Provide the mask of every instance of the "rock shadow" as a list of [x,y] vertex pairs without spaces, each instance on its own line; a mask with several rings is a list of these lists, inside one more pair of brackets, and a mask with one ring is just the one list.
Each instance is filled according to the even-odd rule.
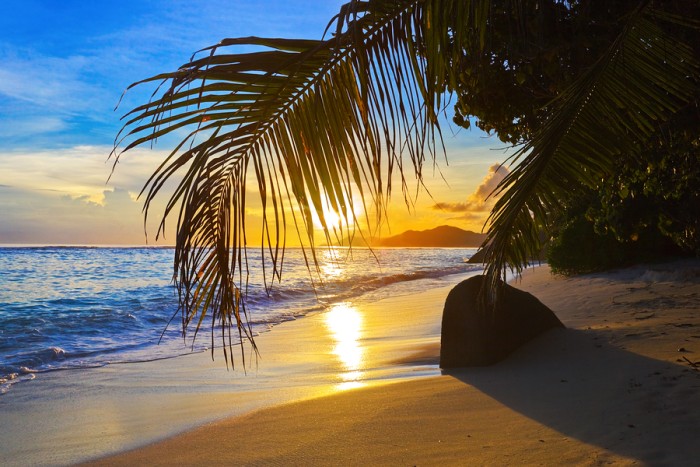
[[691,465],[698,461],[697,442],[687,443],[691,439],[700,440],[700,372],[688,366],[649,358],[609,345],[602,334],[591,330],[555,329],[547,332],[526,345],[499,364],[489,367],[442,370],[446,374],[474,387],[515,411],[571,438],[650,465],[668,464]]

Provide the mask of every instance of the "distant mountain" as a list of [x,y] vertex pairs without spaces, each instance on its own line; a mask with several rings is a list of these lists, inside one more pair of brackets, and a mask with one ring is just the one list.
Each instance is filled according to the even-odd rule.
[[432,229],[420,231],[409,230],[398,235],[382,239],[378,242],[379,246],[394,247],[480,247],[487,235],[464,230],[456,227],[444,225]]
[[[427,230],[419,231],[409,230],[395,236],[381,239],[375,239],[371,246],[376,247],[450,247],[473,248],[479,247],[483,242],[487,234],[481,234],[446,225]],[[353,240],[352,245],[357,246],[366,245],[358,235]],[[350,244],[346,238],[342,245]]]

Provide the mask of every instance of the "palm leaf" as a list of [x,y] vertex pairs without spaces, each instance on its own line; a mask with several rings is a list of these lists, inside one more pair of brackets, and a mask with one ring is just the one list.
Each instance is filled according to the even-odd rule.
[[[437,122],[445,65],[444,59],[427,61],[422,58],[429,50],[440,51],[448,41],[449,25],[441,7],[464,2],[434,2],[429,9],[420,1],[375,1],[347,3],[335,19],[335,38],[318,41],[248,37],[228,39],[193,56],[192,60],[175,72],[161,74],[134,84],[160,83],[149,102],[125,114],[125,126],[115,142],[115,156],[179,130],[188,132],[144,186],[146,216],[152,203],[168,181],[181,176],[165,208],[158,235],[164,232],[166,217],[179,209],[174,267],[182,316],[183,334],[192,323],[197,334],[207,316],[211,318],[212,340],[218,326],[228,364],[233,340],[230,330],[235,327],[242,346],[244,339],[254,344],[244,299],[247,282],[245,194],[252,173],[263,209],[263,268],[267,261],[272,269],[265,272],[266,285],[280,278],[288,223],[298,232],[309,268],[316,264],[312,211],[319,217],[327,240],[333,231],[322,214],[326,204],[346,220],[353,220],[356,194],[363,204],[374,204],[380,217],[392,192],[392,173],[400,172],[404,197],[408,196],[405,168],[409,166],[420,184],[422,164],[442,149]],[[233,53],[230,48],[257,47],[255,52]],[[467,19],[471,9],[458,18]]]

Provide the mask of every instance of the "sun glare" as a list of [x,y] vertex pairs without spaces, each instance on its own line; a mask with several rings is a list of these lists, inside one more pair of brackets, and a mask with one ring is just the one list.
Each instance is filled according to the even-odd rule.
[[328,249],[323,249],[321,256],[321,261],[319,265],[322,279],[324,281],[328,281],[332,279],[336,279],[344,275],[345,271],[344,258],[338,250],[337,248],[330,248]]
[[[343,220],[339,214],[332,209],[329,208],[324,210],[323,216],[325,220],[327,227],[331,230],[336,229],[336,230],[340,227]],[[320,228],[324,227],[320,219],[316,219],[316,227]]]
[[362,335],[363,324],[362,315],[357,309],[346,303],[335,304],[325,315],[325,322],[335,342],[332,352],[336,355],[345,371],[339,375],[343,382],[337,388],[346,389],[363,385],[361,379],[363,375],[364,350],[360,343]]
[[[352,209],[352,213],[348,211],[348,218],[344,219],[342,214],[333,209],[333,208],[327,200],[323,200],[322,216],[329,231],[336,231],[350,227],[354,224],[355,220],[362,212],[363,203],[353,196],[353,202],[349,204],[348,208]],[[324,225],[318,212],[313,212],[312,216],[314,225],[317,229],[322,230]]]

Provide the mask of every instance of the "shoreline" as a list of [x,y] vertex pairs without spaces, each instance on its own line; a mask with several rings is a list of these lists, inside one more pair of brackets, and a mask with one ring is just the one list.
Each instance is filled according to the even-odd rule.
[[[92,465],[233,463],[251,465],[284,463],[291,465],[341,463],[346,464],[408,464],[510,463],[527,464],[598,463],[683,465],[696,461],[696,431],[700,423],[700,373],[694,364],[700,357],[700,260],[685,260],[570,278],[550,276],[547,266],[529,270],[513,285],[534,294],[558,315],[568,329],[547,332],[495,366],[446,372],[441,375],[358,389],[257,410],[246,415],[224,419],[138,449],[94,461]],[[393,363],[436,362],[435,343],[414,342],[413,351]]]
[[445,277],[440,287],[420,290],[422,281],[416,281],[417,292],[386,297],[376,302],[342,303],[331,309],[279,324],[270,332],[262,333],[255,339],[261,352],[260,361],[244,372],[237,354],[235,370],[228,371],[220,353],[212,363],[209,352],[188,355],[172,359],[102,367],[71,372],[50,372],[0,397],[0,412],[6,425],[13,429],[0,432],[0,451],[5,465],[64,465],[125,451],[166,439],[208,423],[293,401],[309,399],[356,387],[377,385],[393,381],[439,374],[436,362],[425,361],[398,365],[392,362],[407,358],[417,347],[439,341],[441,307],[436,311],[430,304],[443,300],[450,288],[469,273]]

